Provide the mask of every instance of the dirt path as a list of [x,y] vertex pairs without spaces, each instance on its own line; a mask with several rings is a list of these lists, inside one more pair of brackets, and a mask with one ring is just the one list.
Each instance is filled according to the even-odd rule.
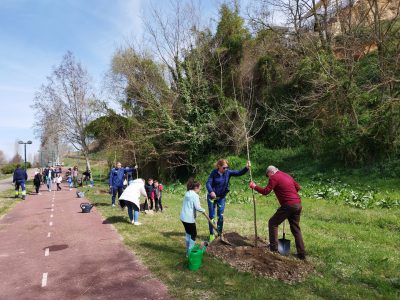
[[[90,214],[82,214],[79,206],[83,199],[75,198],[75,190],[68,191],[65,186],[62,192],[47,192],[42,185],[42,195],[28,195],[26,201],[22,201],[15,206],[13,210],[0,221],[0,299],[169,299],[166,287],[161,282],[154,278],[146,268],[125,248],[120,237],[109,224],[104,224],[100,215],[94,207]],[[136,228],[132,226],[133,233]]]

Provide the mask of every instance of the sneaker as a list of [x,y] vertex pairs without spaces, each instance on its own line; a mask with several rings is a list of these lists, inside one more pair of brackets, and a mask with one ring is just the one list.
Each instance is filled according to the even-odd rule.
[[39,191],[38,195],[42,195]]
[[139,226],[143,224],[139,222],[138,222],[136,222],[132,223],[136,226]]
[[214,234],[210,234],[209,239],[210,244],[215,238]]
[[112,207],[115,207],[115,204],[112,204]]

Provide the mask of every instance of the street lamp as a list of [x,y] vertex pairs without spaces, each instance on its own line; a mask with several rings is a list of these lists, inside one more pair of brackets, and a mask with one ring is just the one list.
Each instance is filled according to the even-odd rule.
[[25,142],[21,141],[17,142],[20,144],[24,144],[24,158],[25,170],[27,169],[26,162],[27,161],[26,158],[26,145],[28,144],[32,144],[32,141],[28,140],[30,141]]

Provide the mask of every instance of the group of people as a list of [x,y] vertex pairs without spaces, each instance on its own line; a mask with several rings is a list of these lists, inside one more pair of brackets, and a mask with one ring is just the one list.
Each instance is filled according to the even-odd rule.
[[[273,166],[269,166],[266,170],[266,176],[269,178],[267,186],[263,187],[257,185],[253,182],[249,182],[249,188],[254,190],[263,195],[268,195],[273,190],[279,202],[280,206],[274,215],[268,220],[269,238],[269,249],[274,252],[278,252],[278,227],[284,220],[288,219],[291,231],[294,237],[297,251],[297,257],[302,260],[306,258],[304,244],[300,228],[300,217],[302,209],[301,203],[301,199],[298,193],[301,187],[289,174],[279,170]],[[217,225],[218,233],[221,234],[223,230],[225,203],[229,188],[230,177],[235,176],[241,176],[247,173],[251,165],[249,160],[243,170],[230,170],[228,161],[224,159],[217,160],[215,168],[210,174],[206,183],[208,211],[210,219],[215,223],[215,211],[218,218]],[[205,209],[201,207],[199,196],[201,185],[198,181],[192,179],[187,182],[187,191],[184,197],[180,218],[185,229],[186,237],[185,236],[187,255],[194,246],[197,234],[195,219],[196,219],[196,211],[204,213]],[[214,227],[209,223],[210,241],[214,239]]]
[[[263,195],[269,195],[273,190],[281,206],[268,221],[269,235],[269,249],[274,252],[278,252],[278,227],[285,219],[289,221],[291,231],[295,239],[298,259],[305,259],[305,250],[300,225],[300,217],[302,209],[300,197],[298,193],[301,187],[290,175],[270,165],[265,171],[268,178],[268,184],[264,187],[259,186],[254,182],[249,182],[249,188]],[[155,180],[149,178],[146,182],[137,176],[137,166],[123,168],[119,161],[111,171],[109,179],[110,192],[112,196],[112,206],[115,207],[115,200],[117,196],[122,210],[127,206],[129,218],[132,224],[139,225],[140,197],[145,197],[143,209],[163,210],[161,201],[163,187]],[[222,158],[216,162],[215,168],[210,174],[206,183],[207,195],[208,215],[214,224],[217,216],[217,226],[218,234],[222,234],[224,222],[224,214],[227,196],[230,190],[230,178],[246,174],[252,165],[247,161],[246,166],[240,170],[230,170],[228,161]],[[185,230],[186,250],[188,255],[190,250],[194,247],[197,235],[196,222],[196,212],[205,213],[205,209],[201,207],[199,195],[201,188],[201,183],[191,178],[187,183],[187,191],[184,196],[180,217]],[[214,226],[209,223],[209,242],[215,239]],[[124,181],[128,182],[124,188]]]
[[127,207],[129,219],[133,225],[142,225],[139,221],[139,212],[141,208],[140,203],[140,196],[142,196],[146,199],[142,208],[144,211],[155,210],[155,213],[159,211],[163,212],[162,197],[163,185],[156,180],[149,178],[146,184],[143,179],[138,178],[137,168],[136,164],[133,168],[129,167],[123,168],[121,163],[117,162],[116,167],[111,170],[109,176],[109,185],[111,197],[111,203],[112,207],[115,207],[115,203],[117,196],[121,208],[123,209]]

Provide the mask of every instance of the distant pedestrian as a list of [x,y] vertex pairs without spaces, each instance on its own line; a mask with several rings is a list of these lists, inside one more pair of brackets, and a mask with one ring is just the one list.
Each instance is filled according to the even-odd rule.
[[19,188],[21,188],[21,192],[22,198],[24,201],[26,197],[26,188],[25,184],[28,177],[26,171],[26,170],[21,168],[20,164],[17,164],[16,169],[14,172],[13,177],[13,182],[15,185],[15,198],[18,198],[19,196]]
[[129,219],[132,224],[137,225],[142,225],[138,222],[140,205],[140,196],[146,197],[147,195],[144,186],[144,179],[134,179],[131,183],[123,192],[119,198],[119,202],[122,209],[126,206],[128,210]]
[[52,186],[52,180],[53,174],[54,172],[52,167],[50,167],[49,169],[48,167],[46,174],[45,173],[47,187],[49,192],[51,192]]
[[58,173],[56,178],[57,190],[57,191],[61,191],[62,190],[61,185],[62,181],[62,177],[60,173]]
[[76,188],[77,188],[78,184],[78,174],[79,176],[78,167],[76,166],[74,166],[72,171],[73,183],[73,187]]
[[39,193],[41,182],[42,181],[41,174],[39,172],[35,172],[34,179],[33,178],[33,183],[35,187],[36,194],[40,195],[40,191]]
[[186,253],[188,257],[190,251],[194,246],[197,235],[196,222],[195,223],[196,215],[196,211],[203,213],[206,211],[200,205],[199,194],[201,187],[200,183],[191,178],[187,183],[187,191],[184,197],[180,217],[181,221],[185,229],[186,237],[185,235],[186,247]]
[[249,187],[264,195],[268,195],[273,190],[281,206],[277,210],[274,215],[268,221],[270,249],[272,251],[278,251],[278,226],[286,219],[288,219],[290,225],[290,229],[295,239],[297,251],[297,257],[300,259],[305,259],[305,251],[304,244],[300,227],[300,217],[302,209],[301,203],[301,199],[298,192],[301,188],[299,184],[289,175],[279,170],[273,166],[269,166],[266,171],[266,175],[269,179],[268,185],[264,188],[257,186],[254,182],[250,182]]

